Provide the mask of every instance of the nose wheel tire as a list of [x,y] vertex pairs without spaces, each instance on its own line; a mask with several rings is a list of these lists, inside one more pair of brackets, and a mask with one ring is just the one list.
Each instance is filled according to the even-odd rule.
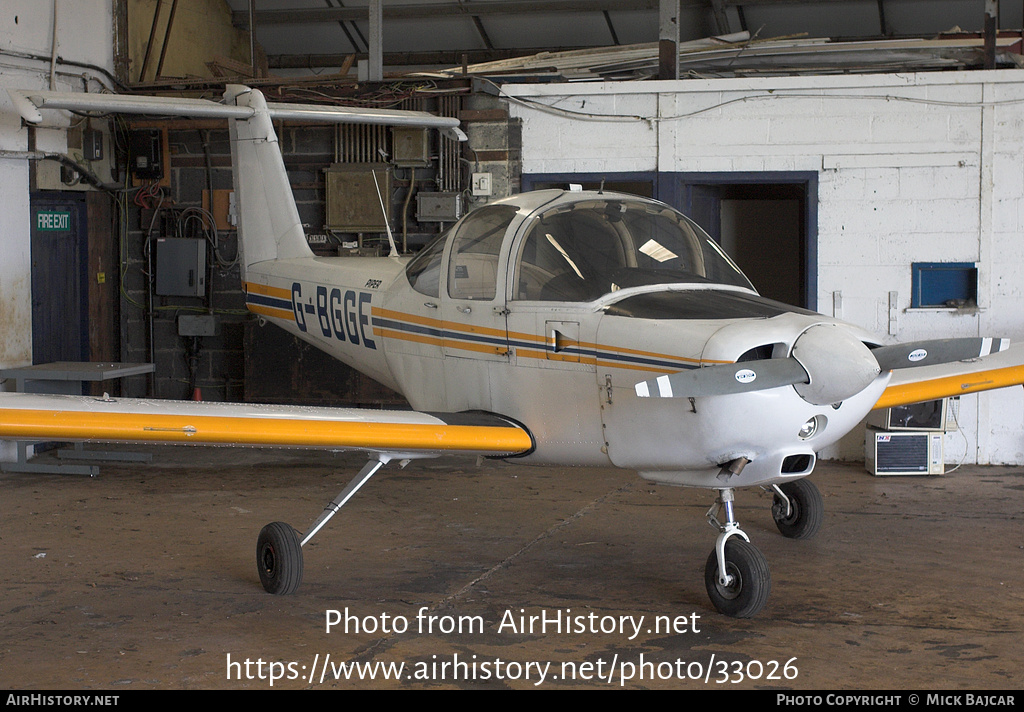
[[265,526],[260,532],[257,543],[257,563],[260,580],[266,592],[277,595],[285,595],[293,593],[301,583],[303,572],[303,555],[297,532],[289,525],[282,522],[274,522]]
[[719,576],[717,555],[715,551],[710,554],[705,569],[705,581],[708,594],[713,604],[718,611],[731,617],[748,618],[757,614],[765,605],[770,593],[771,584],[769,567],[765,558],[757,548],[741,538],[731,537],[725,543],[726,572],[730,578],[729,583],[722,583]]
[[813,537],[819,530],[823,522],[824,514],[824,505],[820,490],[812,483],[804,478],[781,484],[779,488],[789,501],[788,514],[785,500],[777,494],[773,498],[772,515],[778,529],[786,538],[805,539]]

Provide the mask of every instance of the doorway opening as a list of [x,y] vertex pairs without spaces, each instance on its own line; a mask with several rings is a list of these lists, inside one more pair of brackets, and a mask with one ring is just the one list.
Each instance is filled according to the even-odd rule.
[[817,174],[762,174],[706,174],[681,177],[683,210],[709,233],[735,261],[763,296],[796,306],[813,309],[817,306],[816,284]]

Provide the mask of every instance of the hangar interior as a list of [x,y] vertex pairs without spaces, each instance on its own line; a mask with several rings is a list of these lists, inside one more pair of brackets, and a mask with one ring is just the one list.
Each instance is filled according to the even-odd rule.
[[[1024,5],[994,0],[396,0],[6,0],[0,12],[0,87],[219,99],[229,83],[256,86],[272,101],[423,111],[458,119],[469,141],[453,145],[432,131],[277,122],[281,151],[309,245],[316,255],[387,255],[386,220],[403,255],[416,253],[467,213],[519,192],[576,184],[657,198],[693,217],[734,259],[762,295],[855,324],[893,343],[951,336],[1024,337]],[[97,396],[386,408],[406,408],[404,397],[248,312],[240,278],[227,121],[49,112],[41,125],[25,125],[5,93],[0,94],[0,369],[58,361],[153,363],[153,372],[88,387]],[[1024,400],[1017,387],[962,397],[940,446],[947,466],[1024,465]],[[819,453],[821,460],[864,461],[864,427]],[[930,645],[928,637],[900,628],[901,607],[884,626],[913,649]],[[999,530],[1019,569],[1020,533],[1003,528],[1015,514],[1000,510]],[[995,664],[986,668],[980,686],[1019,683]],[[851,685],[879,684],[869,665],[850,676]],[[864,486],[848,468],[834,493]],[[964,624],[972,632],[1000,626],[982,615]],[[0,461],[19,458],[14,442],[1,442]],[[71,686],[110,679],[88,669]],[[325,586],[315,589],[312,611],[331,599]],[[221,683],[191,671],[188,686]],[[796,627],[803,613],[792,603],[785,616]],[[956,618],[940,605],[926,615]],[[882,506],[870,515],[899,516]]]
[[[388,215],[405,253],[415,252],[467,211],[522,190],[575,183],[653,196],[688,213],[731,253],[763,295],[835,316],[902,342],[931,334],[1016,336],[1020,328],[1017,253],[1021,181],[1018,88],[1020,5],[958,2],[681,2],[666,31],[662,17],[674,4],[651,1],[520,3],[384,3],[380,23],[371,22],[375,4],[203,2],[140,2],[9,5],[4,20],[4,86],[216,97],[228,81],[258,84],[270,99],[424,110],[459,118],[470,139],[461,150],[427,132],[281,125],[281,144],[308,241],[317,254],[379,254],[387,242],[367,169],[383,169]],[[274,329],[263,329],[246,310],[238,278],[229,150],[224,123],[212,120],[69,116],[27,129],[8,111],[3,129],[4,191],[14,209],[5,215],[4,335],[0,366],[82,360],[155,363],[155,373],[108,385],[126,396],[241,401],[392,406],[404,402],[398,395]],[[1020,399],[999,393],[966,399],[957,414],[961,428],[944,443],[951,462],[1022,463]],[[913,288],[922,268],[946,263],[965,285],[940,304],[918,305]],[[51,230],[31,230],[27,213],[70,212],[75,239]],[[189,271],[171,250],[195,248],[203,283],[189,284]],[[861,443],[853,436],[824,457],[863,458]],[[665,41],[677,43],[678,64],[658,58]]]

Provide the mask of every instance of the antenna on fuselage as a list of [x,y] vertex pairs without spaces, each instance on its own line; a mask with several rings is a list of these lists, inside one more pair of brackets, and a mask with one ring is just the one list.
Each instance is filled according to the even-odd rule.
[[390,247],[391,249],[389,257],[398,257],[399,255],[388,220],[387,215],[375,170],[371,170],[380,204]]

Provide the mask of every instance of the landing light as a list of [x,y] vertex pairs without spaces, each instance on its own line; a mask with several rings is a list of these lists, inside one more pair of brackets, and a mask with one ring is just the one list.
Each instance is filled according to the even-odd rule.
[[824,426],[824,418],[821,416],[815,416],[804,423],[800,429],[798,434],[800,438],[806,440],[815,435],[819,428]]

